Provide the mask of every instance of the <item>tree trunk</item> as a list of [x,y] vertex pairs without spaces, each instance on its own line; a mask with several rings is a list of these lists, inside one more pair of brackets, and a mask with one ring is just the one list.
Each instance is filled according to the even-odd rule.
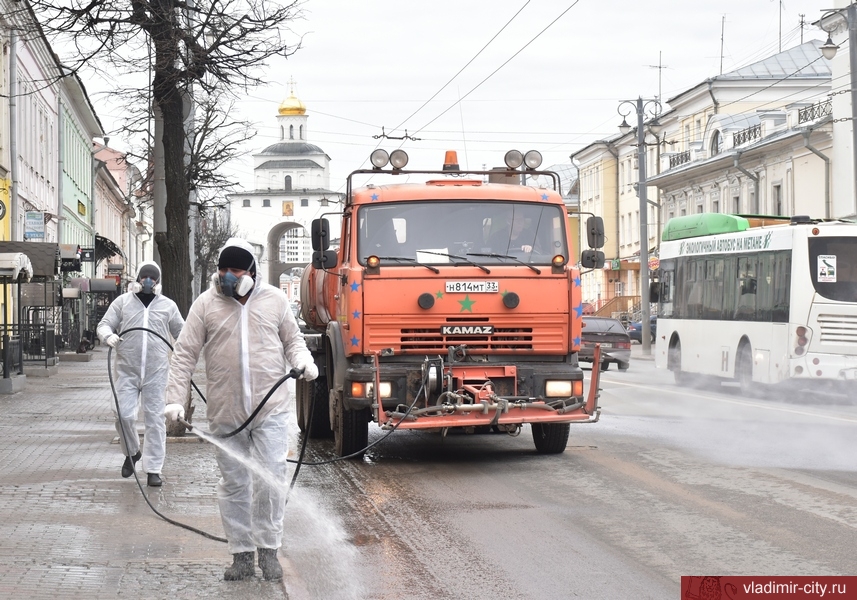
[[192,300],[192,272],[189,253],[189,239],[190,231],[188,218],[189,200],[189,191],[184,169],[185,159],[183,102],[180,90],[156,72],[153,84],[155,100],[160,108],[163,120],[164,180],[166,193],[165,214],[167,226],[167,232],[156,233],[155,238],[161,260],[163,294],[175,301],[182,315],[186,317]]

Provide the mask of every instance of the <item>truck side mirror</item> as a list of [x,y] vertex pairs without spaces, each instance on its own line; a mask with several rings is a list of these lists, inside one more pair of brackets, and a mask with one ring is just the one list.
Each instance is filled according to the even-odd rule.
[[604,246],[605,239],[603,219],[599,216],[590,216],[586,222],[587,239],[589,247],[597,249]]
[[603,268],[605,261],[605,257],[604,253],[598,250],[584,250],[581,254],[581,264],[584,268],[597,269]]
[[337,255],[335,251],[329,250],[322,250],[313,252],[312,257],[312,264],[315,269],[331,269],[337,266]]
[[311,229],[311,235],[312,249],[315,251],[326,251],[329,247],[330,243],[329,222],[323,218],[321,218],[312,220]]

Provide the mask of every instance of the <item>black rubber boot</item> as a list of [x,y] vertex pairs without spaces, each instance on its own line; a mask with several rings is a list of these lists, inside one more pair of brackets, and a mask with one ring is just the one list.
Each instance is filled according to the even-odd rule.
[[162,480],[159,474],[155,473],[147,473],[147,486],[154,487],[158,487],[162,486]]
[[254,577],[255,576],[254,557],[254,552],[233,553],[233,564],[224,571],[224,580],[231,581],[241,580]]
[[258,548],[258,565],[262,569],[263,579],[270,581],[275,580],[281,580],[283,576],[282,568],[277,558],[277,549]]
[[131,477],[134,473],[135,468],[134,466],[141,458],[141,451],[138,451],[135,455],[131,456],[126,456],[125,460],[122,467],[121,474],[123,478]]

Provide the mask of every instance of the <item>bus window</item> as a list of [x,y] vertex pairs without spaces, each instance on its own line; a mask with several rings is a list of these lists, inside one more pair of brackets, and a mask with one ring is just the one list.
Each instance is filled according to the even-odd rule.
[[708,319],[720,319],[723,301],[723,257],[715,259],[705,259],[705,273],[703,318]]
[[755,320],[757,280],[756,273],[756,256],[749,257],[740,257],[738,260],[738,296],[736,305],[735,320]]
[[758,256],[757,265],[756,294],[756,316],[755,320],[765,322],[770,322],[773,303],[773,273],[774,255],[771,253],[763,253]]
[[674,297],[675,265],[674,261],[663,261],[660,265],[660,280],[659,303],[658,314],[667,317],[673,316],[674,308]]
[[838,301],[857,302],[857,238],[849,237],[822,237],[809,240],[810,268],[810,277],[816,291],[826,298]]
[[781,251],[776,253],[775,257],[774,268],[772,310],[771,320],[774,322],[787,323],[789,319],[790,291],[791,257],[789,251]]

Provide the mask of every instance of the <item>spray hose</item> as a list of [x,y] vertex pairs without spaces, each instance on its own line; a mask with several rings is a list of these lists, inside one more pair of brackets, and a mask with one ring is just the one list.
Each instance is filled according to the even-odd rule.
[[[333,463],[358,456],[387,439],[410,414],[420,397],[426,391],[427,375],[421,381],[421,386],[408,408],[386,434],[371,443],[364,448],[348,455],[320,461],[308,462],[303,461],[314,411],[310,411],[310,419],[304,434],[298,459],[287,459],[287,462],[297,464],[285,498],[285,504],[287,504],[302,465],[315,466]],[[298,379],[304,371],[292,368],[289,372],[278,380],[271,388],[247,420],[231,433],[212,436],[223,439],[232,437],[246,428],[254,419],[275,391],[290,378]],[[148,498],[134,468],[135,480],[146,502],[155,514],[169,523],[216,541],[228,543],[227,539],[212,534],[170,518],[158,511]],[[120,427],[120,431],[126,450],[130,435],[125,430],[125,424],[122,418],[112,374],[111,361],[113,347],[109,347],[107,356],[108,374]],[[172,352],[173,347],[168,340],[157,332],[145,327],[133,327],[120,332],[119,337],[131,331],[143,331],[155,336],[165,343]],[[192,379],[190,383],[207,405],[207,399]],[[194,429],[193,425],[183,419],[177,420],[190,431]]]

